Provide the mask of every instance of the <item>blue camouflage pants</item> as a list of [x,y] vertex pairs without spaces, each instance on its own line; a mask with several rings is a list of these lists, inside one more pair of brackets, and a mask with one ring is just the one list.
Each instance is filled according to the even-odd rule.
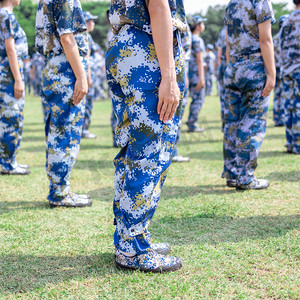
[[192,101],[190,105],[190,110],[188,119],[187,124],[190,130],[192,130],[196,128],[200,112],[204,104],[205,100],[205,90],[203,87],[200,91],[196,90],[196,86],[198,81],[198,73],[195,73],[190,71],[189,74],[189,87],[190,95],[192,99]]
[[284,105],[285,113],[285,119],[286,137],[287,141],[286,146],[288,151],[291,151],[296,154],[300,154],[300,70],[298,69],[292,73],[287,76],[283,76],[283,90],[285,101]]
[[[21,141],[22,140],[23,124],[24,117],[23,112],[25,101],[24,94],[21,99],[16,99],[14,96],[14,78],[10,68],[8,58],[0,56],[0,163],[2,167],[7,170],[11,170],[15,168],[16,160],[16,156],[20,147]],[[23,68],[23,64],[22,60],[19,60],[20,69],[24,82]]]
[[282,81],[280,77],[280,68],[276,68],[276,84],[274,90],[273,109],[273,120],[276,126],[277,125],[284,125],[284,108],[283,89],[283,85]]
[[[181,102],[173,119],[164,124],[160,121],[157,113],[158,91],[161,75],[152,37],[146,33],[133,26],[125,25],[110,43],[106,55],[107,80],[111,92],[113,107],[118,120],[118,125],[116,131],[116,138],[118,145],[121,149],[114,161],[115,167],[115,195],[113,208],[116,222],[116,228],[114,236],[115,247],[127,253],[140,254],[145,253],[150,250],[148,226],[155,212],[160,197],[160,193],[170,165],[177,135],[180,118]],[[184,74],[182,48],[174,37],[174,54],[179,85],[182,95],[184,88]]]
[[[85,100],[81,101],[77,106],[73,105],[72,99],[76,78],[70,65],[65,55],[61,54],[59,55],[49,55],[46,60],[42,78],[43,82],[42,90],[41,94],[43,107],[45,112],[46,155],[46,171],[50,183],[48,200],[55,201],[61,201],[69,192],[70,188],[69,175],[76,161],[79,151],[82,129],[85,105]],[[85,66],[87,61],[82,57],[82,62]]]
[[212,81],[213,74],[209,71],[208,70],[205,74],[205,95],[211,95],[212,91],[213,83],[213,79]]
[[226,89],[224,85],[224,75],[226,67],[227,66],[226,61],[222,60],[218,72],[219,93],[220,99],[221,111],[222,129],[224,129],[225,119],[225,109],[226,93]]
[[85,110],[84,120],[83,125],[83,130],[88,130],[90,126],[91,122],[92,111],[93,109],[94,100],[94,96],[92,96],[88,94],[86,97]]
[[224,81],[228,96],[225,102],[225,113],[224,144],[224,166],[223,177],[230,179],[236,179],[239,184],[248,184],[255,179],[254,172],[257,166],[257,158],[262,143],[265,136],[269,97],[263,98],[261,94],[266,81],[266,71],[262,57],[258,56],[251,56],[248,58],[242,57],[238,60],[230,62],[226,69],[225,74]]

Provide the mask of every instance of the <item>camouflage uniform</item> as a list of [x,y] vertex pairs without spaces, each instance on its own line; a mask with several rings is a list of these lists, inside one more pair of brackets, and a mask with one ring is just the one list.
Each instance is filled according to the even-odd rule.
[[88,44],[86,30],[86,24],[82,12],[81,6],[79,0],[40,0],[37,11],[36,26],[36,47],[39,53],[45,56],[45,64],[42,77],[42,91],[41,93],[42,101],[46,114],[45,130],[46,138],[46,169],[50,184],[50,190],[48,200],[55,202],[63,199],[69,195],[70,188],[69,175],[76,161],[79,150],[84,113],[85,101],[81,101],[77,106],[73,105],[72,99],[76,77],[64,53],[63,47],[60,42],[60,36],[67,33],[73,33],[75,39],[77,43],[82,62],[86,66],[86,56],[88,52]]
[[[164,182],[170,165],[180,120],[181,101],[174,117],[166,123],[161,122],[157,113],[158,95],[158,89],[161,75],[151,32],[149,13],[144,0],[137,0],[128,2],[112,0],[110,11],[110,21],[116,35],[109,44],[106,56],[107,80],[111,91],[113,106],[119,122],[116,131],[116,139],[121,150],[114,160],[115,168],[115,188],[114,211],[116,222],[116,229],[114,237],[114,242],[116,249],[128,253],[142,255],[151,251],[148,228],[157,206],[162,186]],[[178,31],[174,30],[174,55],[179,85],[183,96],[184,84],[183,56]],[[169,0],[174,27],[182,30],[185,26],[185,16],[182,1]]]
[[190,95],[192,99],[190,106],[190,110],[188,119],[187,124],[190,130],[194,130],[197,126],[197,122],[199,117],[200,112],[204,104],[205,98],[205,89],[203,88],[199,91],[195,89],[199,81],[198,68],[196,56],[198,52],[202,51],[203,59],[205,55],[205,45],[203,39],[197,35],[193,34],[192,37],[192,43],[191,58],[189,64],[189,87]]
[[42,81],[41,80],[42,76],[42,72],[44,65],[44,57],[37,52],[33,55],[31,67],[35,67],[35,77],[33,81],[34,95],[39,96],[40,96],[41,90]]
[[[206,53],[205,62],[206,66],[205,79],[205,95],[211,95],[212,92],[213,82],[214,66],[216,58],[215,54],[211,51]],[[213,50],[213,49],[214,48],[210,49]],[[209,44],[208,46],[210,46]]]
[[281,72],[283,83],[283,90],[285,102],[284,106],[285,112],[285,116],[286,136],[287,142],[286,146],[288,151],[296,154],[300,154],[300,42],[299,44],[300,36],[300,10],[295,10],[290,15],[283,25],[280,32],[280,50],[282,63],[281,68]]
[[88,90],[88,93],[86,97],[85,113],[83,127],[83,131],[88,131],[89,127],[90,127],[92,111],[93,110],[93,106],[95,99],[97,86],[96,83],[100,83],[96,81],[96,67],[97,67],[96,63],[95,54],[97,50],[97,45],[90,34],[88,34],[88,41],[90,52],[89,61],[88,63],[90,67],[91,77],[92,83]]
[[224,84],[224,75],[227,64],[226,59],[226,26],[224,26],[221,31],[218,38],[216,46],[221,49],[222,49],[221,62],[219,66],[218,67],[218,74],[217,78],[218,84],[218,90],[220,98],[221,112],[222,128],[224,131],[225,117],[225,106],[224,102],[226,101],[226,90]]
[[223,176],[228,179],[237,179],[237,184],[246,185],[256,180],[254,174],[257,164],[257,157],[263,140],[265,135],[269,97],[263,98],[262,93],[266,80],[267,74],[261,53],[259,39],[258,24],[266,21],[270,19],[274,21],[272,8],[269,0],[247,0],[243,1],[235,0],[231,0],[226,9],[225,20],[228,30],[228,39],[230,58],[230,62],[226,69],[224,79],[225,86],[228,90],[228,101],[225,101],[226,108],[225,117],[224,144],[224,169]]
[[274,51],[275,56],[276,76],[276,82],[274,90],[273,109],[273,120],[275,124],[275,126],[282,126],[284,123],[284,105],[282,87],[282,82],[280,74],[280,68],[281,64],[280,60],[279,43],[279,33],[278,33],[273,37]]
[[21,98],[17,100],[14,96],[14,78],[11,71],[5,47],[5,40],[13,36],[21,74],[24,82],[23,65],[23,60],[28,54],[28,46],[25,33],[17,21],[13,13],[4,8],[0,8],[0,88],[0,162],[2,169],[10,171],[14,169],[16,164],[16,156],[20,147],[23,129],[23,121],[24,117],[23,112],[25,101],[25,92]]

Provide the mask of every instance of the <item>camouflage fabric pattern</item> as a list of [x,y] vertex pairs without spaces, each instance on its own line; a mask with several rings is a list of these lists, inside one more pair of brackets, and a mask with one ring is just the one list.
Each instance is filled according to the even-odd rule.
[[284,76],[290,74],[295,70],[299,70],[300,66],[300,42],[299,44],[300,36],[300,9],[294,11],[289,15],[288,19],[284,22],[280,32],[280,41],[281,67],[281,75]]
[[286,144],[287,150],[296,154],[300,154],[300,68],[295,70],[289,75],[283,76],[283,92],[285,101],[284,106],[285,116],[284,121],[285,119],[286,137],[287,142]]
[[23,124],[24,115],[23,112],[25,101],[25,92],[20,100],[14,97],[14,78],[10,68],[8,59],[5,48],[5,40],[10,37],[14,37],[16,51],[21,74],[24,82],[23,59],[28,53],[28,46],[26,36],[16,19],[13,13],[1,8],[0,13],[0,91],[0,162],[2,169],[10,171],[14,169],[15,165],[15,160],[22,140]]
[[80,2],[79,0],[40,0],[38,6],[36,18],[36,35],[35,44],[38,52],[46,56],[50,53],[53,53],[58,55],[64,52],[59,38],[64,34],[73,33],[75,39],[79,50],[80,56],[86,56],[88,52],[88,48],[86,28],[86,24],[83,15]]
[[85,100],[74,107],[72,99],[76,77],[64,53],[59,40],[59,36],[66,33],[73,33],[78,44],[81,56],[82,64],[86,70],[87,64],[85,56],[88,51],[87,35],[82,32],[86,28],[79,1],[76,0],[72,1],[49,1],[45,0],[39,2],[37,14],[36,31],[37,31],[36,42],[37,48],[40,53],[46,56],[42,77],[42,90],[41,95],[43,107],[45,114],[46,154],[46,170],[49,181],[49,190],[48,201],[59,201],[65,198],[69,194],[70,188],[69,176],[74,165],[79,151],[85,104]]
[[227,64],[226,59],[226,26],[224,26],[221,31],[218,37],[218,39],[216,45],[218,48],[222,49],[221,62],[220,66],[218,66],[218,72],[217,76],[218,86],[218,90],[220,98],[221,110],[221,114],[222,126],[224,129],[225,117],[225,105],[224,103],[226,99],[226,90],[224,84],[224,75]]
[[261,96],[266,80],[266,71],[262,57],[254,57],[250,59],[242,59],[234,63],[230,63],[227,67],[225,73],[224,81],[227,92],[227,97],[225,103],[225,117],[224,140],[224,168],[223,177],[230,179],[237,179],[238,183],[243,184],[248,184],[255,179],[254,172],[257,166],[257,159],[261,145],[265,136],[269,97],[264,98]]
[[211,95],[212,91],[213,83],[214,65],[216,57],[215,56],[213,52],[207,52],[205,59],[206,69],[207,67],[205,74],[205,94],[207,95]]
[[[111,0],[110,13],[110,17],[109,17],[112,28],[115,34],[126,24],[134,26],[150,34],[151,32],[150,18],[146,2],[149,2],[146,0],[133,0],[129,1],[125,0]],[[177,29],[182,32],[186,30],[186,19],[183,2],[182,0],[169,0],[169,4],[171,12],[173,26],[175,30]]]
[[278,33],[273,37],[274,51],[275,58],[276,72],[276,82],[274,90],[273,109],[273,120],[276,126],[277,125],[283,125],[284,123],[284,108],[283,89],[282,91],[283,86],[281,78],[280,70],[281,62],[279,43],[280,41],[280,33]]
[[225,25],[227,25],[228,33],[228,43],[230,56],[234,57],[261,52],[260,50],[258,24],[266,21],[270,19],[273,24],[275,21],[272,9],[272,5],[270,0],[231,0],[226,8],[225,17]]
[[[148,239],[149,233],[147,229],[156,209],[160,196],[161,189],[166,177],[171,161],[180,121],[181,101],[173,119],[164,124],[160,121],[157,113],[158,95],[158,89],[161,75],[152,37],[134,26],[125,25],[113,39],[110,44],[106,56],[107,80],[111,93],[114,110],[117,116],[118,124],[116,131],[116,141],[121,150],[114,160],[115,168],[115,188],[114,211],[116,222],[116,229],[114,237],[115,247],[127,253],[142,254],[152,250]],[[178,42],[180,38],[174,38],[174,51],[176,70],[182,99],[184,88],[184,73],[182,48]]]
[[192,43],[191,58],[189,64],[189,90],[192,101],[190,105],[190,110],[188,119],[187,123],[189,128],[193,129],[197,127],[197,123],[199,116],[199,114],[204,104],[205,98],[205,89],[203,88],[199,91],[196,90],[196,86],[199,80],[197,61],[196,56],[198,52],[202,51],[203,59],[205,55],[205,45],[203,39],[197,35],[192,35]]

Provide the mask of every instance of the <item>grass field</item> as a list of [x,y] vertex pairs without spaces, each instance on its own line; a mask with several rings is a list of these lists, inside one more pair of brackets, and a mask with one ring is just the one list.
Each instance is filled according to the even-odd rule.
[[266,138],[261,149],[257,177],[270,179],[271,187],[267,190],[238,192],[225,186],[225,181],[220,178],[222,167],[222,138],[218,97],[206,97],[206,103],[201,115],[200,125],[207,129],[203,134],[188,134],[184,124],[179,153],[191,157],[190,163],[172,165],[164,187],[160,203],[150,229],[156,242],[168,241],[172,247],[172,255],[180,256],[183,261],[183,268],[177,272],[165,274],[146,274],[139,272],[124,272],[115,268],[112,236],[114,231],[112,210],[114,169],[112,161],[118,150],[113,148],[109,122],[111,109],[110,102],[95,102],[91,131],[99,136],[96,140],[83,140],[79,157],[71,176],[72,189],[77,192],[90,194],[93,199],[93,207],[81,209],[50,209],[46,199],[48,188],[48,182],[45,172],[45,142],[40,99],[36,97],[27,97],[23,140],[18,159],[19,163],[30,163],[32,172],[30,176],[0,177],[0,299],[200,299],[251,299],[255,298],[270,299],[300,299],[299,263],[300,253],[299,215],[300,209],[300,156],[284,154],[284,128],[275,128],[270,113]]

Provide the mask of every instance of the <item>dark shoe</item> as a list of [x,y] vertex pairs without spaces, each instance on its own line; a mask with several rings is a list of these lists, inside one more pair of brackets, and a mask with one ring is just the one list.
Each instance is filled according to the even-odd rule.
[[185,157],[180,155],[176,155],[178,156],[175,156],[172,158],[172,162],[189,162],[190,160],[190,158],[189,157]]
[[148,272],[161,273],[174,271],[179,269],[183,266],[180,258],[162,255],[161,255],[156,252],[152,250],[144,254],[138,255],[131,257],[124,255],[121,251],[117,250],[116,251],[115,255],[116,267],[125,270],[140,270],[144,272]]
[[31,171],[29,169],[23,168],[18,165],[17,167],[12,170],[7,170],[3,168],[1,170],[1,174],[4,175],[26,175],[30,174]]
[[278,124],[273,125],[276,127],[284,127],[285,125],[280,123]]
[[96,139],[97,136],[95,134],[91,133],[87,130],[83,130],[82,134],[82,138],[91,139]]
[[227,179],[226,182],[227,186],[230,187],[236,187],[236,179]]
[[245,185],[241,184],[237,184],[236,187],[237,190],[244,190],[255,189],[253,190],[262,189],[266,189],[269,185],[269,181],[265,179],[255,179],[250,183]]
[[87,207],[92,206],[92,202],[91,198],[87,195],[84,194],[80,195],[77,194],[72,192],[69,192],[69,193],[63,200],[59,201],[49,201],[50,206],[51,208],[60,207]]
[[166,254],[170,253],[170,245],[167,243],[150,243],[151,249],[158,253],[159,254],[164,255],[168,255]]
[[200,133],[204,131],[206,129],[202,128],[196,127],[194,128],[188,128],[187,132],[192,133],[193,132]]

